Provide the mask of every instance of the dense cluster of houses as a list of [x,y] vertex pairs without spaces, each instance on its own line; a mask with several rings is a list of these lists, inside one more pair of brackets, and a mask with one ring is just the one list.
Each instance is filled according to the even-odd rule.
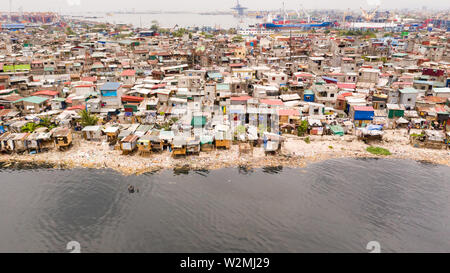
[[[127,154],[137,150],[142,154],[169,149],[174,155],[196,154],[216,147],[228,149],[233,142],[262,145],[267,152],[279,150],[283,134],[308,135],[334,135],[355,134],[363,138],[380,138],[384,130],[402,127],[424,129],[424,134],[416,137],[422,142],[429,140],[445,145],[449,139],[450,93],[449,33],[444,32],[390,33],[374,38],[340,36],[334,30],[297,33],[279,33],[260,36],[243,36],[234,34],[189,32],[179,35],[140,35],[140,31],[125,25],[107,25],[106,29],[96,29],[96,25],[83,22],[70,22],[71,27],[77,35],[70,35],[55,27],[37,28],[0,32],[0,152],[38,152],[56,147],[63,149],[70,146],[73,132],[79,132],[84,139],[91,141],[106,141]],[[87,124],[83,119],[84,111],[96,116],[94,124]]]

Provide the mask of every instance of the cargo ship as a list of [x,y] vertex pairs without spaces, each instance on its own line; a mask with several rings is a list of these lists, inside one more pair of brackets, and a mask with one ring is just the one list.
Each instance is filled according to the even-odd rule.
[[261,24],[261,26],[267,29],[294,29],[315,28],[330,27],[335,24],[332,22],[309,22],[311,23],[305,22],[300,22],[282,21],[278,21],[274,20],[274,21]]

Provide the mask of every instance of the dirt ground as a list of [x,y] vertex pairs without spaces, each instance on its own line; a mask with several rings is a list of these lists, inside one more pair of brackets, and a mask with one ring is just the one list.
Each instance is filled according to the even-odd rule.
[[[74,138],[74,145],[67,151],[62,152],[56,150],[32,155],[24,154],[0,155],[0,161],[14,161],[52,164],[58,167],[72,168],[77,167],[102,168],[110,168],[129,175],[164,169],[169,169],[183,167],[188,167],[192,169],[214,169],[226,167],[241,166],[253,167],[274,166],[302,167],[309,163],[335,158],[352,157],[382,157],[429,161],[437,164],[450,165],[450,150],[441,150],[418,148],[412,147],[409,143],[409,139],[406,129],[387,130],[381,142],[369,144],[387,149],[393,154],[388,156],[375,156],[365,150],[369,146],[352,135],[338,136],[309,136],[311,143],[306,143],[303,138],[291,135],[284,135],[285,140],[278,155],[266,155],[262,147],[253,147],[253,153],[240,154],[238,145],[232,145],[229,150],[216,150],[209,152],[202,152],[197,156],[192,155],[184,157],[173,158],[170,152],[156,153],[143,157],[136,153],[129,155],[122,155],[121,151],[115,150],[105,142],[84,141],[78,136]],[[416,132],[412,129],[411,133]]]

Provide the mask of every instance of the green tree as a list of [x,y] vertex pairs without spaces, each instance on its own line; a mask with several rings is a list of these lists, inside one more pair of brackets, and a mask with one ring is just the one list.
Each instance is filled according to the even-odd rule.
[[243,37],[240,35],[238,35],[234,37],[233,36],[232,41],[236,43],[243,42]]
[[80,113],[81,120],[81,124],[84,128],[84,126],[89,126],[96,125],[99,119],[96,115],[93,115],[89,112],[91,111],[82,110]]
[[308,121],[306,120],[302,120],[301,124],[297,127],[298,136],[302,136],[307,132],[308,126]]
[[56,125],[52,122],[50,117],[48,116],[44,116],[46,117],[42,117],[38,125],[37,124],[38,129],[40,127],[45,127],[49,129],[50,130],[56,127]]
[[172,33],[173,36],[176,37],[182,37],[186,32],[187,34],[187,30],[183,28],[181,28],[177,30]]
[[76,34],[72,29],[72,28],[68,26],[66,29],[66,34],[69,35],[75,35]]
[[28,123],[21,128],[21,129],[22,132],[26,132],[31,133],[35,131],[37,127],[37,124],[36,124],[32,122]]
[[159,29],[159,22],[156,20],[154,20],[150,23],[152,23],[151,28],[151,30],[156,31],[160,30]]

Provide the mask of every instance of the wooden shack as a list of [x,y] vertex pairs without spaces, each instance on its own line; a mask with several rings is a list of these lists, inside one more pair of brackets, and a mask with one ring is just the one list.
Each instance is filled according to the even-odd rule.
[[114,145],[116,144],[118,140],[118,136],[120,131],[118,126],[111,126],[106,128],[102,131],[106,134],[107,140],[107,141],[109,144],[110,145]]
[[167,147],[171,146],[171,144],[173,140],[174,136],[174,132],[172,131],[168,131],[162,130],[161,132],[160,130],[159,136],[160,140],[164,141],[163,142],[163,146],[165,147]]
[[101,127],[97,125],[93,126],[87,126],[82,129],[82,135],[85,140],[92,140],[99,141],[101,138],[102,134]]
[[29,133],[18,133],[14,134],[11,140],[13,141],[13,151],[17,153],[19,153],[23,152],[27,150],[27,139],[29,135]]
[[37,152],[47,151],[53,148],[54,147],[54,143],[52,137],[52,132],[49,132],[47,128],[43,127],[37,129],[27,137],[27,148],[29,153],[34,152],[39,153]]
[[435,130],[425,130],[420,134],[414,134],[410,135],[410,143],[415,147],[420,148],[443,149],[447,147],[446,141],[447,139],[446,135],[443,131]]
[[56,147],[60,150],[65,150],[69,148],[72,144],[72,133],[70,129],[68,128],[57,128],[53,133],[53,137]]
[[264,144],[264,150],[266,154],[271,153],[276,153],[280,151],[281,150],[281,146],[282,138],[280,135],[266,132],[265,131],[263,140]]
[[133,134],[131,134],[121,140],[121,149],[123,154],[130,154],[130,153],[134,152],[137,147],[137,141],[139,137]]
[[176,136],[173,138],[172,145],[172,156],[175,157],[181,155],[185,156],[186,154],[187,141],[186,140],[184,136]]
[[151,140],[152,136],[150,135],[145,135],[141,137],[140,137],[138,141],[137,140],[137,145],[139,153],[142,156],[147,156],[151,154],[152,150]]
[[150,134],[150,142],[151,148],[153,152],[162,152],[163,150],[163,142],[160,138],[159,136],[159,132],[157,131],[155,131]]
[[231,147],[232,137],[228,126],[224,125],[216,125],[215,132],[215,147],[218,148],[223,148],[228,149]]
[[0,152],[9,153],[13,152],[12,151],[9,147],[9,143],[8,145],[9,140],[12,136],[11,132],[4,132],[0,137]]
[[200,145],[201,151],[208,152],[213,150],[214,148],[214,137],[210,135],[202,135],[200,138]]
[[200,145],[200,139],[198,138],[191,138],[187,140],[187,145],[186,150],[187,148],[187,154],[194,154],[199,155],[200,153],[201,148]]

